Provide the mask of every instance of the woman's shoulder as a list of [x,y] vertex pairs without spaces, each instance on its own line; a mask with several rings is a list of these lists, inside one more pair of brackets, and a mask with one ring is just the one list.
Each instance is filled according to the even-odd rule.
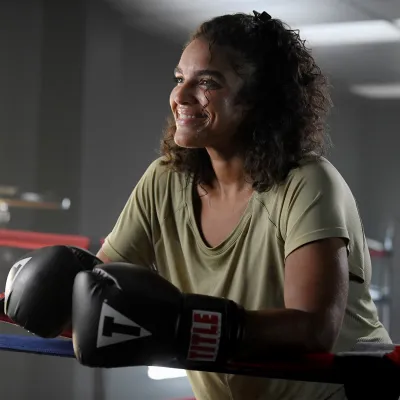
[[277,206],[285,202],[291,203],[297,199],[306,197],[310,199],[315,198],[323,194],[329,196],[339,199],[348,199],[353,197],[352,191],[344,178],[339,171],[327,158],[321,157],[311,157],[303,160],[289,172],[285,180],[270,191],[259,195],[266,202],[273,203]]
[[166,163],[167,161],[165,157],[161,156],[160,156],[151,161],[146,170],[145,175],[159,175],[168,172],[168,166]]
[[168,161],[164,156],[160,156],[152,161],[148,166],[141,179],[145,181],[155,190],[164,192],[178,187],[182,187],[188,180],[186,174],[177,171],[172,167]]
[[163,176],[168,177],[168,176],[176,178],[181,176],[182,174],[174,169],[171,162],[164,156],[159,156],[152,161],[148,166],[144,174],[150,176],[157,176],[157,178],[162,178]]
[[292,169],[288,175],[286,184],[292,185],[301,183],[304,184],[321,187],[336,185],[348,187],[344,178],[337,168],[325,157],[310,157],[302,160],[297,167]]

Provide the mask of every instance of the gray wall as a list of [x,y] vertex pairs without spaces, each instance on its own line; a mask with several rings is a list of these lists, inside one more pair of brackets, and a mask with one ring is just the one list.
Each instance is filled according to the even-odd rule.
[[[49,190],[72,199],[72,209],[66,213],[13,210],[10,228],[65,233],[92,235],[97,238],[107,232],[138,178],[148,163],[156,156],[161,129],[168,109],[167,97],[172,81],[172,71],[180,49],[157,37],[150,37],[126,25],[121,15],[103,1],[70,1],[22,0],[0,2],[0,53],[4,55],[0,63],[0,183],[18,185],[22,190],[45,191]],[[37,397],[43,398],[76,399],[167,399],[192,394],[187,380],[176,380],[169,385],[159,382],[152,382],[147,376],[147,368],[102,371],[83,368],[72,360],[2,352],[2,395],[16,400]],[[24,334],[20,329],[0,324],[0,333]],[[4,286],[9,265],[2,265],[0,272],[0,284]]]
[[[38,101],[41,84],[42,53],[43,49],[42,37],[43,33],[43,11],[41,2],[26,1],[21,0],[19,6],[10,1],[0,1],[0,51],[2,55],[0,65],[0,178],[2,184],[15,184],[16,181],[29,188],[36,185],[35,167],[39,111],[40,106]],[[21,168],[21,162],[23,163],[25,168]],[[23,6],[25,12],[20,12]]]
[[[38,100],[41,83],[41,66],[43,23],[42,7],[33,2],[24,0],[19,7],[12,2],[0,2],[0,52],[2,54],[0,66],[0,182],[6,185],[15,185],[15,182],[29,190],[36,186],[36,171],[35,167],[37,146],[37,130],[39,115],[39,104]],[[32,227],[32,215],[25,212],[23,216],[28,229]],[[24,7],[25,11],[21,13],[21,7]],[[20,168],[23,163],[24,168]]]
[[[17,184],[27,189],[40,190],[52,189],[61,195],[72,197],[73,207],[69,212],[56,214],[17,212],[12,228],[75,233],[98,237],[108,233],[135,184],[149,163],[156,157],[161,133],[168,110],[168,98],[172,83],[172,70],[178,60],[180,47],[164,38],[149,36],[129,25],[118,12],[101,0],[71,1],[20,0],[20,2],[0,1],[0,52],[7,55],[0,62],[0,183]],[[349,183],[358,201],[368,236],[379,239],[383,234],[387,221],[396,215],[400,197],[400,186],[390,174],[400,166],[396,151],[397,112],[399,104],[395,102],[379,103],[359,100],[344,91],[338,86],[333,95],[336,106],[330,119],[330,130],[334,146],[329,157]],[[18,400],[38,395],[43,398],[112,400],[137,399],[156,400],[191,395],[187,380],[149,382],[145,368],[103,371],[84,369],[72,361],[2,352],[3,395]],[[400,341],[400,327],[394,320],[393,327],[396,340]],[[21,331],[0,325],[1,333]],[[4,282],[7,269],[2,269],[0,279]],[[394,281],[400,283],[400,278],[396,275]]]
[[85,28],[85,10],[80,0],[54,2],[47,0],[22,0],[18,2],[4,1],[0,3],[1,54],[0,73],[0,126],[1,132],[0,169],[1,183],[17,185],[24,191],[54,192],[63,197],[72,198],[73,206],[68,213],[40,212],[33,214],[29,211],[20,209],[15,212],[11,225],[16,228],[34,229],[38,226],[44,231],[75,232],[77,227],[79,204],[78,188],[76,184],[80,178],[80,148],[79,143],[82,107],[81,106],[81,73],[84,52],[82,39]]
[[137,180],[148,165],[157,155],[161,133],[169,108],[168,97],[173,81],[173,70],[180,54],[180,47],[169,43],[159,37],[151,37],[123,23],[121,16],[101,2],[92,0],[87,23],[86,54],[84,88],[84,114],[82,132],[82,142],[81,203],[80,230],[88,235],[98,235],[107,233]]

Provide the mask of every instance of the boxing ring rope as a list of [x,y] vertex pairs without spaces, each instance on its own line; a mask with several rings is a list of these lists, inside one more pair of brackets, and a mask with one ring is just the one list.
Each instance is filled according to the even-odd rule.
[[60,245],[69,245],[89,249],[91,242],[89,238],[82,236],[72,235],[54,234],[33,232],[17,230],[0,229],[0,247],[10,247],[31,250],[47,246]]
[[[400,346],[390,345],[386,348],[381,345],[369,344],[367,348],[347,353],[327,354],[292,355],[278,359],[265,360],[261,363],[230,363],[222,368],[208,365],[204,370],[209,371],[256,376],[261,376],[279,379],[286,379],[319,382],[344,383],[342,372],[345,368],[341,362],[355,357],[366,357],[361,364],[373,363],[383,357],[394,362],[396,366],[396,373],[400,373]],[[11,248],[28,251],[42,247],[57,245],[71,245],[87,249],[101,246],[102,238],[94,241],[85,236],[73,235],[65,235],[0,229],[0,249]],[[44,339],[34,336],[0,335],[0,350],[21,352],[51,356],[75,358],[70,334],[66,333],[63,338],[49,339]],[[388,252],[378,242],[369,240],[368,244],[370,249],[371,257],[388,257]],[[182,366],[179,362],[175,362],[156,366],[177,369],[199,369],[197,365],[193,368],[189,365]],[[11,267],[12,263],[7,260],[7,267]],[[0,318],[5,322],[12,323],[12,321]]]
[[378,241],[373,239],[367,238],[367,243],[370,253],[371,257],[384,258],[389,256],[390,254],[391,250],[387,249],[384,244]]

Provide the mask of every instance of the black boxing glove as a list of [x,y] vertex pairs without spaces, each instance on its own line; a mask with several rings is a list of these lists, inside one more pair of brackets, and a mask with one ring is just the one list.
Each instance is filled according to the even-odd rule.
[[213,362],[222,365],[234,355],[243,335],[244,310],[233,301],[204,295],[182,294],[176,287],[153,271],[147,268],[125,263],[109,263],[95,268],[91,271],[81,272],[76,276],[73,291],[73,300],[72,317],[74,351],[78,361],[84,366],[109,368],[144,365],[148,365],[177,360],[184,366],[203,366]]
[[40,248],[25,255],[12,266],[7,278],[5,290],[4,312],[15,324],[20,326],[32,333],[45,338],[52,338],[58,336],[71,322],[72,296],[72,290],[75,277],[81,271],[90,270],[95,266],[101,264],[101,260],[86,250],[71,246],[58,245]]

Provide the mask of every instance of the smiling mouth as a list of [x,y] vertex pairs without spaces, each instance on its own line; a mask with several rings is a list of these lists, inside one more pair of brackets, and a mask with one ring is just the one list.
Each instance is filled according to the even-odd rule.
[[205,118],[206,116],[206,114],[204,113],[188,114],[184,113],[178,113],[178,119],[190,119],[201,118]]
[[200,121],[207,119],[207,115],[205,113],[191,114],[178,113],[177,116],[176,120],[177,124],[182,125],[186,125],[194,123],[198,123]]

